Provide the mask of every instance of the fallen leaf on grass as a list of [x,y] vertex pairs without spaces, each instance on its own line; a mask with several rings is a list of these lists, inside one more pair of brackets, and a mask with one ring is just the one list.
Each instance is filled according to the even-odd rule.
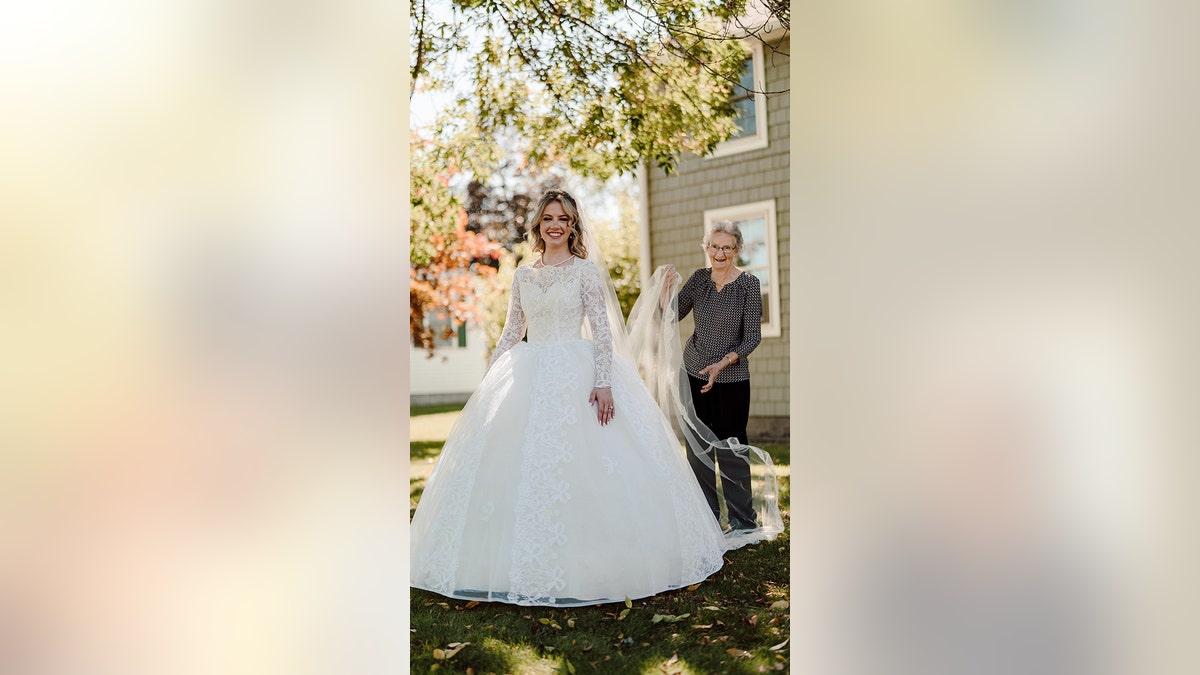
[[748,621],[748,623],[752,626],[756,626],[758,622],[758,616],[756,615],[752,615]]
[[618,622],[624,620],[630,611],[631,609],[627,608],[620,612],[617,618]]
[[712,624],[707,624],[703,625],[693,625],[692,628],[695,629],[706,629],[710,628],[714,625]]
[[777,651],[781,650],[785,646],[786,646],[790,639],[790,637],[782,642],[773,646],[768,649],[771,651]]
[[625,601],[625,606],[628,608],[632,608],[632,602],[630,598],[626,597],[624,603]]
[[572,617],[572,619],[568,619],[567,624],[569,628],[574,628],[575,626],[575,621]]
[[652,623],[657,623],[662,622],[673,623],[681,621],[691,615],[689,613],[678,615],[673,615],[655,614],[652,618]]
[[751,656],[751,654],[744,650],[736,648],[730,648],[726,650],[726,653],[736,658],[747,658]]
[[445,659],[450,659],[462,650],[466,646],[470,644],[468,641],[463,643],[452,643],[447,646],[451,648],[445,655]]
[[710,606],[706,606],[702,607],[702,609],[714,611],[721,611],[721,608],[717,606],[711,605]]
[[773,610],[779,610],[788,609],[789,605],[789,601],[784,600],[773,602],[770,608]]
[[689,591],[694,591],[699,588],[700,584],[699,583],[688,586],[687,589]]
[[467,642],[465,643],[451,643],[446,646],[450,647],[449,651],[441,649],[433,649],[433,657],[437,660],[447,660],[453,657],[466,646],[471,643]]
[[466,609],[470,609],[480,604],[480,601],[469,601],[465,606]]

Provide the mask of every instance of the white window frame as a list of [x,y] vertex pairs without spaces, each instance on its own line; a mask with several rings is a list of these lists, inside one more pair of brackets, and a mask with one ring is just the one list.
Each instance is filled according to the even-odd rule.
[[[714,222],[721,220],[739,221],[764,216],[768,251],[769,286],[767,290],[768,314],[770,320],[762,324],[761,332],[763,337],[780,337],[782,327],[780,311],[780,282],[779,275],[776,215],[776,203],[774,199],[704,211],[704,234],[708,233]],[[706,257],[706,264],[711,267],[711,261]]]
[[751,58],[755,93],[754,93],[756,128],[756,134],[719,143],[712,153],[705,156],[705,160],[765,148],[769,145],[767,117],[767,100],[765,94],[765,73],[763,44],[759,41],[755,40],[744,44],[747,54]]

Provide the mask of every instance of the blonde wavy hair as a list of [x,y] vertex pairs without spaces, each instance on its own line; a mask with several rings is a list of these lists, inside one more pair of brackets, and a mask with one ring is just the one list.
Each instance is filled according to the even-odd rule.
[[552,189],[544,193],[537,205],[535,210],[536,216],[532,221],[526,236],[534,253],[542,253],[546,246],[540,232],[540,226],[546,207],[553,202],[558,202],[570,219],[571,230],[568,236],[568,249],[571,254],[580,258],[587,258],[587,250],[583,240],[583,225],[578,206],[574,198],[566,190]]

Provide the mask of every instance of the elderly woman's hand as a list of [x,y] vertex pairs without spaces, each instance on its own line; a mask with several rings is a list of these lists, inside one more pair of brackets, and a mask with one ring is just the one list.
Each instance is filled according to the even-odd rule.
[[670,293],[670,289],[681,280],[681,276],[670,263],[659,268],[663,273],[663,279],[659,303],[661,309],[665,309],[671,297]]
[[738,359],[736,352],[731,352],[719,361],[704,368],[699,371],[699,375],[708,375],[708,382],[700,388],[700,393],[706,393],[711,390],[719,373]]

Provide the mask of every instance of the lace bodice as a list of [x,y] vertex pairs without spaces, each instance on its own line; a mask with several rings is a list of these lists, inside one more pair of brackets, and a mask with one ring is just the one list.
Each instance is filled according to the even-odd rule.
[[612,334],[606,317],[602,281],[598,267],[590,261],[574,257],[571,263],[560,266],[537,267],[526,265],[516,269],[504,328],[489,365],[518,343],[527,330],[529,343],[541,343],[581,339],[584,317],[588,320],[593,346],[596,387],[611,387],[612,351]]

